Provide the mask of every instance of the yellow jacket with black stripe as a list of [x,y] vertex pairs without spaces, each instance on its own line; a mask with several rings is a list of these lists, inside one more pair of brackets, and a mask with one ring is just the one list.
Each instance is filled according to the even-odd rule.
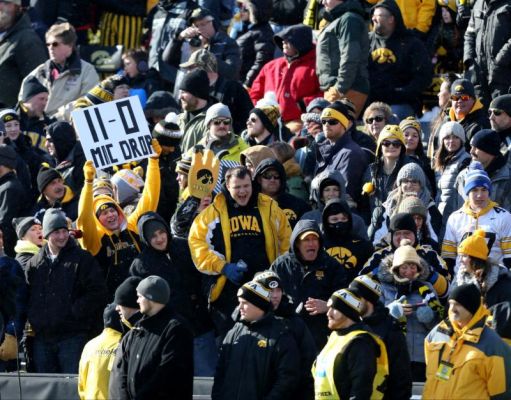
[[[460,329],[457,325],[448,319],[444,320],[431,331],[425,340],[426,370],[426,381],[422,399],[445,399],[511,399],[511,348],[492,329],[485,325],[485,320],[489,313],[482,304],[470,321],[465,327]],[[437,377],[440,360],[452,364],[452,369],[447,380]]]
[[78,393],[81,400],[90,399],[108,399],[109,380],[116,353],[121,337],[121,333],[111,328],[106,327],[100,335],[89,341],[84,347],[79,364],[79,370]]
[[[79,201],[79,210],[77,222],[77,228],[83,232],[83,236],[80,240],[81,246],[95,256],[101,251],[101,241],[104,236],[112,236],[116,233],[105,228],[99,221],[96,216],[95,211],[102,203],[112,202],[112,198],[105,195],[101,195],[93,198],[93,184],[85,182]],[[143,191],[135,211],[126,218],[120,207],[117,208],[121,219],[121,230],[127,229],[138,234],[137,225],[137,221],[142,214],[148,211],[156,211],[159,199],[161,182],[160,177],[159,163],[158,159],[149,158],[147,170],[147,176]]]
[[[201,272],[208,275],[220,275],[225,264],[231,262],[230,224],[226,198],[224,193],[219,193],[215,198],[212,204],[200,213],[195,219],[190,230],[189,243],[192,259],[197,269]],[[261,216],[265,241],[265,250],[270,264],[279,256],[285,253],[289,248],[291,229],[286,216],[275,201],[268,196],[258,193],[257,206]],[[221,292],[225,283],[225,277],[221,275],[210,295],[211,302],[217,299]],[[220,230],[225,254],[221,254],[212,241],[215,230]]]

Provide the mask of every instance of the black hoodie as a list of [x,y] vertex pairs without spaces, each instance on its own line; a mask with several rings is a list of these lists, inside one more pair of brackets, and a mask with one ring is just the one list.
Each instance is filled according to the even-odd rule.
[[[145,278],[151,275],[156,275],[164,279],[169,285],[171,294],[169,302],[176,312],[193,325],[194,334],[204,333],[212,327],[206,314],[206,302],[200,295],[201,275],[193,265],[186,241],[178,238],[173,238],[168,225],[161,216],[154,212],[147,212],[140,217],[137,224],[140,240],[145,246],[143,251],[133,260],[130,269],[130,275]],[[150,244],[150,238],[145,236],[144,227],[150,221],[158,221],[164,226],[168,236],[168,251],[160,251],[153,248]]]
[[[348,274],[348,278],[350,282],[357,276],[365,263],[373,253],[374,249],[370,241],[361,238],[355,235],[352,231],[352,214],[348,205],[344,200],[338,199],[331,199],[325,206],[322,215],[322,229],[324,236],[324,246],[327,253],[338,261],[346,270]],[[348,216],[348,221],[345,223],[336,223],[337,227],[332,226],[328,221],[328,217],[342,212]]]
[[[327,301],[333,292],[348,286],[347,272],[338,262],[327,254],[323,248],[323,244],[319,227],[315,221],[309,220],[299,220],[292,232],[289,251],[275,260],[270,269],[278,274],[281,280],[283,290],[297,307],[297,312],[303,317],[313,336],[316,343],[316,348],[321,349],[327,341],[328,331],[326,316],[322,315],[311,316],[305,309],[304,305],[309,298],[320,299]],[[320,247],[316,259],[311,262],[304,261],[297,251],[297,246],[300,236],[307,231],[312,231],[320,235]]]
[[286,192],[286,181],[287,179],[284,167],[281,163],[276,160],[268,158],[262,161],[255,170],[254,179],[254,185],[259,192],[260,190],[260,186],[259,179],[265,171],[272,169],[276,171],[280,178],[280,191],[274,199],[285,213],[292,228],[296,225],[297,221],[302,217],[305,212],[310,211],[309,205],[301,199]]
[[50,138],[54,145],[56,153],[54,156],[56,163],[56,169],[63,175],[66,185],[70,187],[74,194],[79,194],[83,185],[84,180],[83,169],[86,160],[81,143],[77,141],[75,131],[69,123],[60,121],[51,124],[47,127],[46,136]]
[[433,71],[429,53],[421,40],[405,27],[400,9],[394,0],[383,0],[373,7],[373,13],[375,8],[385,8],[395,17],[396,25],[393,34],[388,38],[382,37],[373,31],[369,33],[370,48],[369,63],[369,75],[371,87],[371,92],[367,104],[376,101],[381,101],[391,104],[409,104],[420,112],[420,102],[421,94],[431,82]]

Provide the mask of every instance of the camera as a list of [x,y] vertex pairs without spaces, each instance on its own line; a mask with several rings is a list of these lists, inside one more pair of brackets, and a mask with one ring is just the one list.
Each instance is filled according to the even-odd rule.
[[194,38],[189,39],[189,43],[191,47],[200,47],[202,46],[202,42],[199,36],[192,37]]

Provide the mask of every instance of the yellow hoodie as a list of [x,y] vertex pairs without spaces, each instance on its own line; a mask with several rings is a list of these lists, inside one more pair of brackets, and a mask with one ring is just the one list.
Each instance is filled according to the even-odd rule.
[[126,218],[120,206],[110,197],[106,195],[101,195],[93,198],[92,183],[85,182],[84,186],[81,193],[78,209],[77,227],[83,232],[83,237],[79,240],[82,247],[87,250],[95,257],[101,249],[101,241],[104,236],[111,236],[116,233],[109,230],[100,223],[96,216],[96,211],[102,204],[109,203],[115,203],[120,219],[120,231],[127,229],[132,232],[138,233],[137,222],[140,216],[144,213],[150,211],[156,211],[159,200],[161,183],[160,178],[160,172],[158,159],[149,158],[147,172],[147,177],[141,197],[137,206],[133,213]]

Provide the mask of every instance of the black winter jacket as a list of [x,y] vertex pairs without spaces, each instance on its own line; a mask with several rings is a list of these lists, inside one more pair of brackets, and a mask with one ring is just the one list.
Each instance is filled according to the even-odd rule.
[[472,66],[475,80],[478,84],[477,88],[487,106],[492,98],[508,93],[511,83],[511,5],[508,0],[477,0],[474,5],[469,23],[465,34],[464,53],[463,60],[466,66]]
[[373,314],[367,317],[363,318],[363,322],[376,334],[382,339],[386,346],[389,363],[389,376],[387,380],[387,388],[384,396],[384,400],[407,400],[411,398],[412,384],[412,380],[409,356],[406,339],[396,320],[390,316],[386,307],[379,301],[375,306]]
[[25,267],[25,273],[29,287],[28,319],[37,335],[52,339],[71,336],[81,333],[87,333],[96,322],[101,319],[101,314],[106,302],[106,287],[98,265],[92,255],[79,247],[73,239],[69,238],[68,242],[54,261],[50,260],[48,245],[43,246],[40,251],[29,260]]
[[253,81],[266,63],[273,59],[275,48],[275,44],[273,40],[274,33],[268,21],[271,13],[271,2],[268,0],[250,0],[249,6],[254,17],[254,22],[249,27],[248,31],[237,39],[236,41],[240,49],[242,63],[240,74],[241,81],[245,86],[250,87]]
[[158,399],[166,400],[170,398],[188,400],[193,399],[193,336],[186,326],[181,322],[170,307],[168,305],[152,317],[144,316],[128,334],[123,338],[120,347],[123,356],[116,368],[120,369],[119,376],[121,383],[121,399],[153,400]]
[[[369,382],[372,382],[376,373],[376,359],[379,355],[380,351],[378,346],[374,340],[367,333],[354,338],[344,350],[342,356],[337,356],[335,360],[334,369],[334,382],[341,399],[370,399],[372,392],[372,388]],[[342,336],[347,334],[355,330],[370,330],[360,322],[347,328],[336,331],[332,333]]]
[[309,220],[300,220],[292,231],[289,252],[277,258],[269,268],[278,274],[281,280],[283,291],[289,296],[292,303],[297,307],[297,311],[307,325],[314,338],[317,348],[321,349],[327,341],[328,332],[326,316],[324,314],[312,316],[305,310],[304,304],[309,298],[328,300],[332,293],[348,285],[347,274],[344,268],[340,267],[338,262],[327,254],[323,248],[322,240],[320,243],[320,248],[317,258],[312,262],[304,262],[297,252],[296,244],[300,235],[307,231],[313,231],[322,236],[316,222]]
[[2,89],[0,92],[0,106],[5,107],[14,107],[17,102],[17,98],[22,81],[28,74],[47,59],[47,53],[43,43],[31,26],[30,17],[26,14],[21,14],[21,17],[17,20],[13,26],[6,31],[0,42],[0,75],[2,78]]
[[4,247],[7,255],[14,257],[14,247],[17,241],[17,237],[11,221],[15,218],[20,217],[25,215],[25,206],[26,192],[19,180],[14,172],[9,172],[0,178],[0,228],[3,233]]
[[382,101],[389,104],[409,104],[420,113],[420,100],[422,91],[426,89],[431,81],[433,71],[429,53],[421,40],[405,27],[399,6],[392,0],[385,0],[378,3],[378,7],[385,7],[396,19],[396,29],[388,39],[378,35],[373,31],[369,33],[370,50],[369,61],[370,94],[367,104],[377,101]]
[[296,342],[282,320],[275,317],[272,313],[268,313],[262,319],[252,322],[241,321],[236,323],[224,339],[220,352],[220,357],[216,371],[212,395],[212,400],[280,400],[293,399],[292,394],[299,380],[300,364]]
[[295,340],[298,347],[300,358],[300,378],[299,383],[294,391],[292,399],[301,400],[310,400],[314,399],[314,381],[311,372],[312,365],[318,354],[318,350],[315,344],[314,339],[311,333],[301,317],[297,314],[294,306],[289,301],[288,296],[283,296],[278,308],[274,312],[276,316],[281,317]]
[[[130,268],[130,275],[145,278],[151,275],[156,275],[165,279],[169,286],[171,295],[169,302],[175,312],[187,320],[193,328],[195,335],[207,331],[210,326],[208,322],[206,301],[200,295],[200,289],[201,275],[193,265],[187,244],[184,240],[173,238],[167,224],[157,213],[147,212],[140,217],[137,225],[141,243],[145,245],[144,249],[133,261]],[[166,227],[169,242],[167,251],[159,251],[150,246],[150,239],[144,235],[144,225],[155,220],[160,222]]]

